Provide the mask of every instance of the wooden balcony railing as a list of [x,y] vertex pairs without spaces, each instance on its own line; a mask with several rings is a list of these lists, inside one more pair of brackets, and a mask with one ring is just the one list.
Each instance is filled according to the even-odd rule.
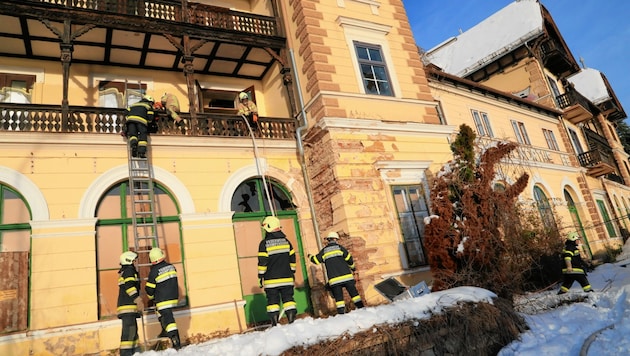
[[[25,2],[44,3],[82,10],[87,10],[137,16],[159,20],[179,22],[185,22],[181,0],[22,0]],[[186,8],[188,12],[189,23],[197,25],[228,30],[233,30],[267,36],[279,36],[279,30],[275,18],[266,16],[234,11],[226,8],[190,2],[188,2]]]
[[[120,134],[125,120],[125,109],[79,106],[70,106],[67,123],[63,119],[61,106],[28,104],[15,104],[1,103],[0,108],[0,131],[6,131],[68,133]],[[192,119],[188,113],[180,113],[183,120],[182,125],[177,125],[164,114],[160,112],[158,122],[158,132],[154,135],[185,136],[242,137],[250,137],[247,126],[240,116],[221,114],[198,113],[196,119]],[[288,140],[295,140],[296,120],[288,118],[281,118],[259,117],[258,128],[254,130],[257,137],[269,139]]]

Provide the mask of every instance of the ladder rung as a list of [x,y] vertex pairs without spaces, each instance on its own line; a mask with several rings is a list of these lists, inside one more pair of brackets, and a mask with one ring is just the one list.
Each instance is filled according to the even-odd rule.
[[135,203],[148,203],[152,201],[150,199],[146,200],[148,199],[143,199],[141,200],[135,200]]
[[151,215],[154,213],[151,211],[139,211],[141,212],[136,212],[136,215]]
[[140,236],[135,239],[137,240],[156,240],[156,237],[153,235],[148,235],[144,237],[140,237]]

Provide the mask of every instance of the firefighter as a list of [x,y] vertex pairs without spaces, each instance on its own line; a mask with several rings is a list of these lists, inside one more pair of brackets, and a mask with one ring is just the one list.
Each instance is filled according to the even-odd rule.
[[130,251],[126,251],[120,255],[120,263],[121,267],[118,272],[119,276],[118,281],[119,290],[117,306],[117,316],[122,322],[122,326],[120,346],[120,356],[131,356],[138,350],[139,344],[137,319],[143,311],[144,305],[140,294],[140,281],[136,268],[133,263],[137,261],[137,253]]
[[164,253],[160,248],[156,247],[149,251],[149,258],[152,265],[148,277],[145,288],[149,300],[153,301],[155,306],[162,329],[160,336],[168,337],[171,341],[174,349],[181,349],[180,337],[172,309],[178,305],[179,291],[177,272],[174,266],[166,261]]
[[126,136],[128,139],[132,152],[132,157],[146,158],[147,147],[148,143],[148,125],[154,121],[154,113],[153,108],[154,100],[152,96],[144,95],[141,100],[131,105],[127,108],[126,123]]
[[242,91],[239,95],[238,114],[246,117],[252,129],[258,128],[258,111],[257,107],[255,103],[249,100],[248,94]]
[[586,268],[587,266],[580,256],[578,241],[581,238],[577,232],[572,232],[568,234],[563,251],[565,266],[562,271],[563,273],[563,282],[559,291],[558,294],[562,294],[567,293],[576,280],[581,286],[584,292],[593,292],[592,288],[586,276]]
[[296,259],[295,252],[290,241],[286,237],[286,235],[282,232],[279,219],[273,216],[270,216],[263,219],[262,226],[265,231],[265,238],[259,243],[258,254],[258,277],[259,287],[265,290],[267,301],[267,305],[266,310],[273,326],[277,325],[280,315],[280,302],[281,300],[289,323],[294,323],[297,313],[296,303],[294,300],[294,275],[296,268]]
[[327,244],[317,255],[308,255],[309,260],[313,263],[317,265],[324,263],[328,279],[328,286],[336,302],[337,314],[345,314],[345,303],[343,295],[343,288],[345,288],[356,308],[363,308],[364,305],[357,289],[353,273],[355,270],[355,265],[351,253],[341,245],[338,244],[339,236],[337,232],[331,232],[325,237]]
[[173,94],[169,93],[165,93],[161,98],[159,105],[156,105],[160,108],[162,108],[167,111],[170,117],[174,120],[176,124],[180,124],[182,120],[180,116],[179,117],[180,107],[179,102],[177,97]]

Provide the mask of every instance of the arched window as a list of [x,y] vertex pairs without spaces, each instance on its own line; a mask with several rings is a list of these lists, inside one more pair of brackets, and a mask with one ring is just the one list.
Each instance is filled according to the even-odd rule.
[[29,222],[32,218],[32,213],[26,201],[22,195],[10,187],[0,183],[0,272],[0,285],[3,292],[2,305],[12,312],[6,313],[0,313],[0,334],[28,329],[28,302],[22,302],[29,300],[29,264],[31,227]]
[[540,187],[535,186],[533,190],[535,200],[543,223],[546,229],[551,229],[556,230],[557,228],[556,226],[552,208],[547,197]]
[[[274,211],[286,211],[293,210],[297,207],[293,203],[287,191],[277,183],[272,180],[266,179],[267,187],[266,190],[262,179],[250,179],[240,184],[237,188],[232,198],[231,209],[237,213],[243,212],[244,213],[261,212],[265,215],[271,215],[272,211],[269,204],[270,200]],[[267,191],[271,197],[268,199]]]
[[[128,181],[123,181],[110,188],[101,198],[96,208],[97,226],[96,240],[97,260],[99,308],[99,317],[103,318],[115,316],[118,290],[117,283],[119,266],[119,257],[122,252],[128,250],[135,250],[135,244],[133,224],[132,220],[131,201],[129,194]],[[179,209],[173,197],[162,187],[158,183],[154,183],[154,191],[155,211],[157,222],[159,247],[165,251],[167,261],[176,267],[180,286],[180,306],[186,304],[185,276],[180,232]],[[148,265],[138,268],[147,268],[145,276],[148,272]],[[139,261],[144,264],[149,261]]]

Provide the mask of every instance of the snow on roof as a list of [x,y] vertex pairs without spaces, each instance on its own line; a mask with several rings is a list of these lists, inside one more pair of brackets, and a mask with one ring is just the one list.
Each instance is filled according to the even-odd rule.
[[457,36],[449,39],[426,52],[426,59],[447,73],[462,77],[520,46],[529,40],[543,34],[543,19],[540,5],[537,0],[517,0],[473,27]]
[[570,83],[572,83],[577,91],[596,105],[608,100],[611,99],[604,80],[600,71],[591,68],[587,68],[567,78]]

